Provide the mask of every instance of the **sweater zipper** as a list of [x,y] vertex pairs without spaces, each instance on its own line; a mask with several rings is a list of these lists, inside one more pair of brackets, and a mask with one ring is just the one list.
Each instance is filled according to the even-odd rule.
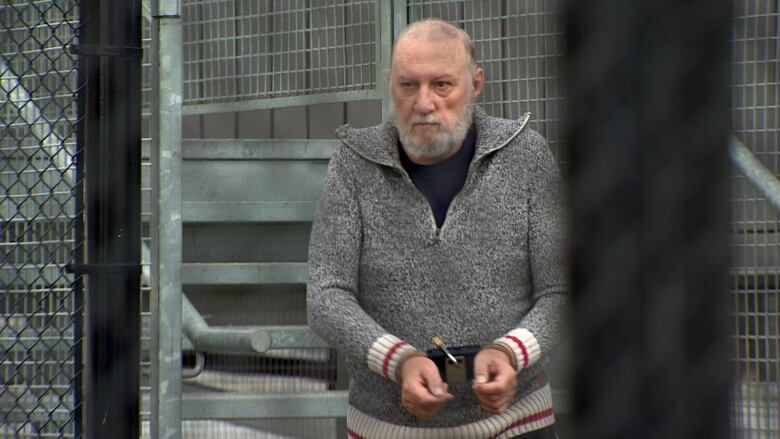
[[[436,226],[436,222],[432,207],[423,193],[416,187],[404,168],[396,166],[392,163],[385,163],[368,157],[346,140],[340,137],[341,141],[348,146],[359,155],[368,161],[392,168],[400,172],[403,178],[423,200],[429,214],[430,224],[432,224],[432,229],[435,239],[438,240],[440,229]],[[446,216],[445,221],[446,223]]]
[[[396,169],[401,173],[404,179],[423,200],[424,204],[427,208],[429,215],[430,222],[435,240],[438,240],[440,230],[437,226],[433,208],[424,193],[414,184],[406,170],[402,168],[397,168],[393,166]],[[445,223],[446,221],[446,215],[445,217]]]
[[471,181],[471,177],[473,170],[477,168],[483,159],[490,154],[503,148],[516,138],[526,127],[532,116],[532,112],[525,112],[521,120],[521,125],[518,130],[511,135],[508,139],[501,144],[488,150],[482,154],[478,156],[476,160],[469,166],[463,186],[453,198],[445,214],[445,218],[441,228],[436,228],[435,233],[436,240],[438,240],[447,224],[450,217],[450,213],[466,187]]

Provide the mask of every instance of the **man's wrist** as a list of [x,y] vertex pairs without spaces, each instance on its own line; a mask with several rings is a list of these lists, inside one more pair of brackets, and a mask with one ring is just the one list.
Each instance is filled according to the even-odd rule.
[[396,368],[396,373],[395,377],[397,383],[401,384],[402,373],[403,367],[407,361],[413,358],[417,357],[426,356],[424,352],[413,350],[409,350],[411,351],[404,352],[399,359]]
[[514,370],[517,370],[518,366],[516,357],[513,351],[508,347],[500,343],[495,343],[488,345],[484,346],[483,349],[488,349],[497,350],[503,352],[506,356],[510,365],[511,365]]

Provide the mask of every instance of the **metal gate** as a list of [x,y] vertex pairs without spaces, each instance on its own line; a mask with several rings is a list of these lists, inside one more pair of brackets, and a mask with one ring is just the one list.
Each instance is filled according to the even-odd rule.
[[[183,66],[179,110],[184,120],[178,171],[185,188],[181,194],[183,237],[180,242],[184,332],[201,340],[184,337],[185,375],[181,413],[192,437],[217,437],[233,433],[321,437],[330,423],[303,429],[302,423],[279,418],[341,416],[345,393],[322,390],[344,388],[337,363],[301,326],[302,286],[305,281],[305,238],[327,158],[337,146],[329,129],[343,123],[369,125],[386,116],[384,72],[388,67],[392,39],[407,22],[438,16],[463,26],[474,38],[488,82],[480,102],[493,116],[514,117],[526,109],[535,113],[535,128],[547,137],[562,166],[566,164],[562,142],[563,101],[563,35],[559,21],[562,5],[555,1],[375,1],[271,1],[213,0],[204,2],[184,1],[174,15],[180,15],[181,61],[175,51],[166,53]],[[764,241],[745,243],[739,239],[756,239],[755,230],[775,230],[776,216],[737,176],[734,206],[749,214],[735,217],[735,248],[747,255],[734,270],[736,378],[733,423],[736,434],[746,437],[767,437],[777,432],[776,357],[776,275],[769,273],[777,264],[775,234],[762,234]],[[743,140],[772,163],[776,156],[776,129],[764,123],[778,118],[773,76],[756,76],[753,66],[777,69],[776,2],[736,2],[733,44],[737,54],[741,43],[756,44],[744,53],[763,54],[762,60],[734,58],[736,94],[756,102],[734,108],[737,120],[761,123],[760,143]],[[288,344],[239,358],[239,332],[221,348],[197,349],[211,341],[209,331],[232,325],[260,332]],[[179,419],[151,411],[149,416],[175,425]],[[153,301],[151,314],[176,315],[170,308],[156,308]],[[274,404],[282,400],[292,409],[280,412]],[[739,133],[758,132],[737,122]],[[288,380],[292,377],[314,379],[307,384]],[[204,389],[233,392],[218,397]],[[173,365],[167,378],[181,373]],[[771,87],[757,94],[756,85]],[[747,107],[764,112],[746,114]],[[178,103],[166,100],[169,110]],[[275,417],[264,424],[256,419]]]

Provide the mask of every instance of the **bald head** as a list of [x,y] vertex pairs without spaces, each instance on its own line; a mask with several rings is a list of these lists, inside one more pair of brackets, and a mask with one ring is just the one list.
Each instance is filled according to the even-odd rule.
[[[400,34],[396,42],[396,48],[404,44],[410,40],[422,40],[430,42],[440,42],[448,40],[456,40],[462,45],[465,58],[470,71],[477,67],[474,44],[468,34],[463,30],[445,21],[438,19],[428,19],[413,23],[404,29]],[[395,51],[393,57],[393,62],[395,62]]]

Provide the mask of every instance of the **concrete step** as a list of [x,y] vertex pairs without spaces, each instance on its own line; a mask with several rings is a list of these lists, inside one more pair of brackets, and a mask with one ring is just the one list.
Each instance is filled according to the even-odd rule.
[[339,141],[329,140],[184,140],[182,147],[182,216],[185,224],[211,223],[280,223],[311,222],[325,176],[329,159],[340,145]]
[[186,285],[253,285],[276,284],[305,284],[308,280],[308,264],[304,262],[263,262],[261,263],[184,263],[182,269],[182,283]]
[[182,394],[182,419],[223,419],[304,418],[323,418],[342,417],[346,416],[347,400],[347,391],[327,391],[327,392],[292,394],[254,394],[220,393],[215,392]]
[[183,201],[182,206],[182,215],[185,223],[244,223],[267,222],[308,222],[312,220],[316,206],[316,201]]
[[[340,141],[336,140],[284,139],[183,139],[182,144],[182,160],[186,161],[191,160],[328,160],[340,145]],[[150,139],[143,139],[143,158],[149,160],[151,144]]]
[[337,140],[276,139],[254,140],[243,140],[227,139],[223,140],[203,139],[184,139],[182,143],[182,160],[189,160],[329,160],[341,143]]

